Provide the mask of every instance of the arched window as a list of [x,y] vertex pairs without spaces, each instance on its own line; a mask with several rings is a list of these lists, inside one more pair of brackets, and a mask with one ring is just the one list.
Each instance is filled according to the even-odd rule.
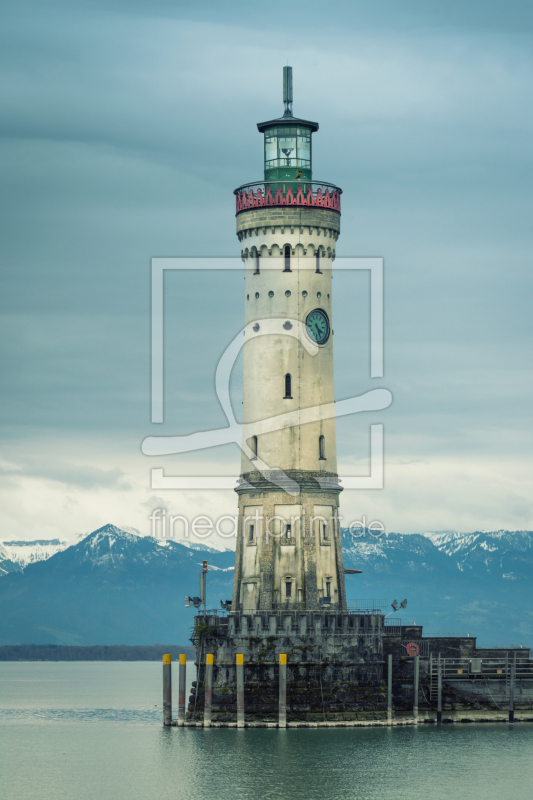
[[285,394],[284,399],[292,399],[292,395],[291,376],[290,374],[286,374],[285,377]]
[[320,263],[320,250],[317,250],[316,257],[316,273],[317,273],[321,274]]
[[256,252],[255,257],[255,273],[253,274],[260,274],[260,257],[258,252]]
[[286,245],[284,249],[284,254],[285,262],[284,271],[291,271],[291,249],[289,245]]
[[326,460],[325,449],[325,438],[322,434],[319,438],[319,460]]
[[252,436],[251,439],[251,449],[253,454],[253,458],[250,460],[253,460],[257,458],[258,446],[258,440],[257,436]]

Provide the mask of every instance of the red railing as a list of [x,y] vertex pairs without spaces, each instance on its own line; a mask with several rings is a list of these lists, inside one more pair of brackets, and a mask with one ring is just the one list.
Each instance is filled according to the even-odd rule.
[[342,192],[340,188],[328,183],[306,182],[299,183],[293,181],[289,182],[258,182],[244,185],[235,190],[236,200],[236,214],[250,209],[266,206],[320,207],[330,209],[340,214],[341,209],[340,196]]

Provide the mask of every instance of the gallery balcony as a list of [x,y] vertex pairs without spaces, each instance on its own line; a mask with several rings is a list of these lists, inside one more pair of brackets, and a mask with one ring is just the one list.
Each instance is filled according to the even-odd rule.
[[236,214],[262,207],[270,207],[283,206],[324,208],[340,214],[341,210],[340,196],[343,192],[340,188],[330,183],[311,181],[299,181],[295,179],[291,181],[275,181],[269,182],[263,181],[245,184],[233,191],[236,197]]

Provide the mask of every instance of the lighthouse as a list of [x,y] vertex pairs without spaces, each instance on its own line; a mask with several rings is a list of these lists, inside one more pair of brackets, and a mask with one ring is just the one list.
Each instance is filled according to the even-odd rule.
[[312,141],[319,123],[293,116],[292,68],[283,68],[284,115],[256,125],[263,137],[264,179],[235,189],[237,233],[244,270],[242,461],[237,487],[239,511],[232,601],[196,617],[192,640],[196,647],[198,670],[195,697],[191,698],[187,718],[199,720],[204,705],[208,657],[213,668],[209,681],[213,720],[224,723],[244,725],[244,709],[249,720],[285,723],[285,707],[300,720],[342,718],[347,708],[383,707],[382,679],[384,615],[373,601],[363,601],[361,608],[347,603],[344,574],[359,571],[343,567],[339,506],[342,487],[337,474],[333,346],[334,340],[333,268],[340,229],[341,188],[313,177]]
[[339,516],[340,487],[337,470],[334,405],[333,266],[340,229],[340,187],[313,179],[312,140],[319,123],[293,116],[292,67],[283,68],[284,115],[256,125],[263,137],[264,179],[236,188],[236,226],[244,268],[244,316],[243,431],[241,475],[238,487],[239,515],[232,611],[241,613],[273,609],[310,610],[317,609],[346,610],[346,599]]

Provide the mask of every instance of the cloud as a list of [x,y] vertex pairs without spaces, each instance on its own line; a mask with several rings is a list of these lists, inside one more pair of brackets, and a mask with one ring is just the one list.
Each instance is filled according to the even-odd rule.
[[[531,390],[531,171],[531,6],[520,2],[486,4],[481,20],[477,3],[385,2],[379,4],[339,3],[334,15],[320,3],[295,3],[299,31],[279,29],[283,4],[266,7],[205,2],[196,7],[165,2],[36,4],[10,9],[0,35],[1,165],[4,174],[2,232],[3,287],[0,355],[4,389],[2,432],[7,456],[17,467],[6,476],[22,504],[22,487],[37,491],[36,517],[11,505],[6,525],[39,531],[48,507],[48,525],[66,530],[119,518],[141,529],[149,496],[149,461],[138,454],[141,439],[157,430],[149,422],[150,350],[149,262],[152,255],[238,255],[232,189],[262,175],[262,142],[254,123],[280,113],[281,68],[289,55],[295,71],[295,111],[321,123],[314,142],[315,176],[339,183],[344,190],[340,254],[384,255],[386,266],[386,373],[382,385],[394,391],[394,405],[377,420],[386,423],[387,486],[383,492],[341,496],[348,517],[360,518],[359,504],[391,529],[531,527],[533,512],[528,494]],[[166,421],[156,432],[178,434],[225,424],[213,387],[215,363],[242,323],[242,276],[190,274],[166,281]],[[336,391],[340,399],[375,387],[368,377],[368,284],[362,274],[351,280],[335,277]],[[369,418],[338,423],[340,469],[366,472]],[[229,448],[185,461],[165,462],[170,470],[239,469],[239,451]],[[216,496],[181,495],[177,505],[189,509],[211,507]],[[236,503],[229,492],[221,503],[231,511]],[[233,377],[237,407],[239,367]]]
[[35,478],[64,484],[67,489],[74,487],[82,489],[91,490],[102,488],[122,491],[132,488],[125,480],[125,473],[119,469],[111,469],[107,470],[85,464],[76,464],[51,457],[35,456],[22,462],[0,465],[0,472],[5,476],[9,476],[13,479],[17,477]]

